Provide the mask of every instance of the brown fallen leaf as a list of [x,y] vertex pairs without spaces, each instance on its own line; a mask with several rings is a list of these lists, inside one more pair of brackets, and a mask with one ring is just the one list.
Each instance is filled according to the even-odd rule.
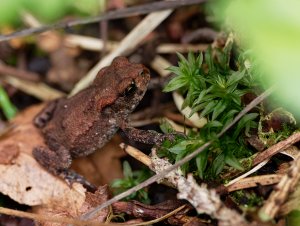
[[15,126],[4,135],[0,137],[0,154],[1,158],[0,171],[0,192],[8,196],[19,203],[31,206],[42,205],[52,206],[77,210],[81,207],[85,199],[85,190],[81,184],[76,183],[70,188],[64,181],[49,173],[37,163],[31,154],[33,147],[43,144],[44,141],[39,132],[32,123],[33,118],[41,109],[44,105],[39,105],[37,106],[31,107],[21,113],[10,123]]
[[[99,187],[95,193],[93,193],[87,192],[85,201],[84,201],[79,209],[74,210],[65,208],[60,208],[62,207],[58,206],[54,208],[49,208],[45,206],[42,206],[34,207],[33,211],[36,213],[46,216],[49,216],[49,218],[54,217],[66,217],[74,219],[79,219],[80,216],[98,205],[102,204],[103,203],[108,200],[109,194],[107,185],[106,185]],[[101,223],[105,222],[109,213],[109,210],[110,209],[106,208],[100,211],[100,212],[95,219],[90,219]],[[66,224],[56,223],[49,221],[47,222],[42,222],[38,225],[45,226],[57,226],[68,225]]]
[[72,168],[77,172],[82,175],[90,182],[98,186],[111,183],[115,179],[123,177],[123,173],[122,166],[120,159],[127,154],[118,146],[122,141],[120,137],[116,134],[111,141],[101,148],[101,151],[97,151],[87,157],[75,159],[72,163]]

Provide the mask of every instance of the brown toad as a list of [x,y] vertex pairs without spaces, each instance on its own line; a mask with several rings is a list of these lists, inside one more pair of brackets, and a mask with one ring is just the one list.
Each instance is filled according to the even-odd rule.
[[37,115],[34,121],[35,125],[40,128],[45,140],[46,146],[37,147],[33,150],[33,154],[36,160],[49,171],[56,175],[60,175],[66,178],[66,173],[71,164],[73,158],[89,155],[109,141],[116,132],[121,127],[129,137],[137,135],[137,140],[143,141],[144,132],[141,136],[136,128],[126,128],[126,123],[130,113],[134,110],[144,95],[148,85],[150,78],[149,70],[144,66],[140,64],[131,63],[124,57],[118,57],[113,60],[111,65],[100,70],[92,84],[87,88],[70,98],[62,98],[52,102],[41,112]]

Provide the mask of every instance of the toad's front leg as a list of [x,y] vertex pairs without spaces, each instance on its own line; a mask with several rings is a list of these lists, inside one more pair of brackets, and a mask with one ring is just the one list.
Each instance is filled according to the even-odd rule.
[[159,133],[155,131],[151,130],[143,130],[132,127],[122,126],[121,128],[129,139],[143,143],[148,144],[154,144],[159,146],[164,142],[162,141],[167,140],[174,141],[177,134],[182,136],[182,134],[176,133],[165,134]]
[[48,105],[41,110],[35,117],[33,121],[35,126],[38,128],[42,128],[45,127],[45,126],[52,117],[58,103],[61,99],[58,99],[51,101]]

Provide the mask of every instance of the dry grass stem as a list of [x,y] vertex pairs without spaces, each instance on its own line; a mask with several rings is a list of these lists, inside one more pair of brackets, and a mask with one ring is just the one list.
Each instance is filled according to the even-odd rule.
[[126,145],[123,143],[121,143],[120,146],[124,151],[134,158],[140,162],[141,162],[145,165],[149,167],[151,166],[151,161],[150,157],[146,155],[142,152],[139,150],[133,147],[132,146]]
[[282,176],[283,175],[277,174],[270,174],[272,175],[267,175],[255,176],[241,179],[238,181],[228,186],[227,184],[227,191],[230,192],[238,190],[245,189],[253,187],[257,187],[259,185],[270,185],[278,183],[281,180]]
[[27,81],[9,76],[4,76],[3,81],[26,93],[44,101],[55,99],[63,96],[66,95],[62,92],[52,88],[44,83],[38,82],[40,83]]
[[161,217],[154,220],[149,221],[140,223],[132,224],[123,224],[121,225],[132,226],[138,226],[151,225],[162,221],[170,217],[175,214],[181,210],[186,206],[184,205],[183,205],[167,214]]
[[262,152],[261,152],[254,158],[253,165],[256,165],[270,158],[274,155],[286,149],[290,146],[299,141],[300,141],[300,132],[296,132],[286,139],[276,144]]
[[169,54],[178,52],[182,53],[193,52],[200,52],[205,51],[208,47],[210,45],[206,44],[172,44],[164,43],[166,44],[162,44],[157,47],[156,52],[159,54]]
[[20,217],[22,218],[26,218],[34,220],[38,222],[49,222],[65,224],[69,224],[81,226],[87,225],[96,226],[115,226],[120,224],[108,224],[100,223],[93,221],[86,221],[76,220],[69,218],[65,217],[49,216],[42,215],[16,210],[0,207],[0,213],[3,214],[7,215]]

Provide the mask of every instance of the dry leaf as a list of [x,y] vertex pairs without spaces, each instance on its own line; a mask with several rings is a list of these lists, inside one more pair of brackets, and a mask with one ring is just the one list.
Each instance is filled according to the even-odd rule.
[[38,164],[31,154],[33,147],[38,146],[43,144],[43,140],[38,130],[33,126],[32,121],[33,117],[40,111],[43,105],[31,107],[21,113],[11,122],[15,126],[2,137],[0,138],[0,153],[1,158],[0,171],[0,192],[8,196],[19,203],[31,206],[38,205],[45,205],[78,210],[82,205],[85,199],[85,190],[81,184],[74,183],[71,189],[63,180],[62,180],[48,172]]
[[122,165],[120,159],[127,154],[118,146],[122,142],[120,137],[116,135],[112,140],[99,150],[88,156],[88,158],[80,158],[73,160],[72,167],[75,171],[82,175],[89,181],[99,186],[100,185],[108,184],[117,178],[122,178],[123,176]]
[[[76,210],[75,211],[67,208],[62,208],[58,206],[54,208],[50,208],[46,206],[39,206],[34,208],[33,211],[36,213],[41,214],[45,216],[49,216],[49,218],[54,217],[66,217],[74,219],[79,219],[81,215],[82,215],[92,209],[108,200],[108,186],[104,185],[106,186],[99,187],[97,191],[95,193],[91,193],[87,192],[85,201],[84,202],[80,208]],[[102,223],[106,220],[109,213],[109,209],[105,208],[98,213],[97,218],[92,220],[97,220],[97,222]],[[48,221],[50,222],[41,222],[40,226],[57,226],[68,225],[66,224],[56,223],[52,222]]]

